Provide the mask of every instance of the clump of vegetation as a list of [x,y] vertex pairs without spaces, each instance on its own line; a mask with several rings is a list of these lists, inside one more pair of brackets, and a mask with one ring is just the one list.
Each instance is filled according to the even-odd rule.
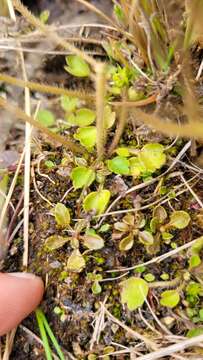
[[[77,0],[110,23],[106,40],[92,39],[101,51],[100,56],[92,56],[79,44],[88,42],[88,38],[68,41],[47,23],[50,14],[42,13],[39,18],[30,13],[19,0],[13,0],[13,7],[28,23],[27,33],[31,36],[34,28],[59,47],[69,51],[69,55],[64,55],[64,64],[60,69],[70,86],[66,88],[26,81],[0,73],[0,79],[4,84],[2,91],[6,97],[6,85],[10,84],[51,95],[37,110],[33,117],[0,96],[0,106],[41,131],[39,138],[33,139],[31,199],[33,204],[30,230],[32,257],[29,267],[45,276],[47,281],[47,306],[45,310],[53,323],[58,340],[79,359],[97,359],[100,355],[109,360],[111,355],[120,353],[119,343],[125,353],[135,356],[129,335],[143,342],[138,354],[157,349],[164,334],[170,332],[175,335],[192,337],[202,333],[203,312],[201,302],[203,294],[202,283],[202,261],[203,241],[201,236],[201,189],[199,181],[202,170],[192,162],[202,150],[202,129],[200,99],[196,100],[200,89],[197,76],[195,85],[192,77],[199,58],[197,48],[202,46],[200,19],[203,15],[201,1],[195,1],[196,6],[187,1],[185,5],[179,3],[180,18],[174,19],[169,5],[162,1],[147,0],[133,1],[114,1],[114,15],[110,18],[85,0]],[[38,309],[36,315],[47,359],[52,357],[47,335],[51,340],[60,359],[64,357],[43,312]],[[169,346],[173,344],[173,336],[166,340]],[[93,336],[90,332],[90,325],[94,327]],[[193,65],[192,53],[196,57]],[[175,21],[177,28],[172,27]]]

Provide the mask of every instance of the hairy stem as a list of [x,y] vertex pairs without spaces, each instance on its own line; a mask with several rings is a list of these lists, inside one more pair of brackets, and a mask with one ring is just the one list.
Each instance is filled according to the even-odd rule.
[[1,97],[0,98],[0,107],[1,107],[8,111],[16,117],[20,119],[22,121],[26,123],[27,122],[35,127],[40,130],[50,138],[56,142],[60,143],[74,152],[79,153],[84,153],[84,149],[79,146],[69,139],[63,137],[63,136],[54,133],[47,128],[42,125],[32,117],[27,115],[23,110],[18,107],[13,105]]

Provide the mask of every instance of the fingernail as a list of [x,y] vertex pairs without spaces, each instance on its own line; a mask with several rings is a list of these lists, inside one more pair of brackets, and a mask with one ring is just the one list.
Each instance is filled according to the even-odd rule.
[[30,279],[30,280],[35,279],[36,279],[36,276],[35,275],[31,273],[21,272],[15,272],[13,273],[7,273],[7,275],[12,276],[19,278]]

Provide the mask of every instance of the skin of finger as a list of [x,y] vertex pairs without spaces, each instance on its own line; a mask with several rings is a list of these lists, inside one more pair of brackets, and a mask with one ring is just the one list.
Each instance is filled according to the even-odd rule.
[[8,274],[0,274],[0,336],[6,333],[16,326],[35,309],[39,304],[42,298],[44,290],[44,286],[42,281],[39,277],[25,278],[20,278],[12,276]]

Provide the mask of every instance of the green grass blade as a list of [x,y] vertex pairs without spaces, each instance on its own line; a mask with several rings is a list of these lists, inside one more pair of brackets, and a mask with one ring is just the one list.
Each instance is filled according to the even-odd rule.
[[50,339],[52,342],[53,346],[54,346],[57,353],[60,359],[61,360],[65,360],[65,359],[64,355],[56,338],[52,331],[44,314],[40,309],[40,313],[42,320],[43,318],[43,324],[45,328],[48,335],[49,335]]
[[39,328],[41,336],[41,337],[43,344],[47,360],[53,360],[52,355],[48,340],[46,332],[44,325],[44,320],[42,311],[39,309],[38,308],[35,312],[37,321]]

